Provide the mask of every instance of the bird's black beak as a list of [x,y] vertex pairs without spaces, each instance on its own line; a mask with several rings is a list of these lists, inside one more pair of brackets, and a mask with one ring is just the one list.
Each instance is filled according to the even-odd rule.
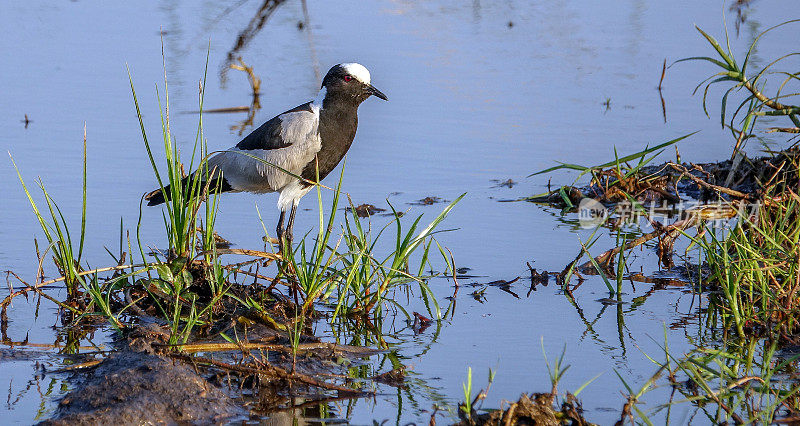
[[385,101],[389,100],[388,99],[386,95],[372,85],[367,85],[367,93],[371,95],[373,95]]

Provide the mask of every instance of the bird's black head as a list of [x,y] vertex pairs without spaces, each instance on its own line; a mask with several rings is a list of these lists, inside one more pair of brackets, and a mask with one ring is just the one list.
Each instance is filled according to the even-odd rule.
[[387,101],[387,96],[370,84],[370,73],[365,67],[357,63],[345,63],[333,66],[328,72],[322,82],[322,86],[326,91],[327,98],[353,102],[357,105],[373,95]]

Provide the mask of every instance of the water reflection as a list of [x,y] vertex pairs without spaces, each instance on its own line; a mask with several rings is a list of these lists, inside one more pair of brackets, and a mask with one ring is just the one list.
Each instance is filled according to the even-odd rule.
[[235,59],[239,56],[239,52],[246,47],[265,25],[270,17],[286,0],[264,0],[246,26],[239,33],[232,48],[228,51],[226,62],[222,64],[220,75],[223,82],[225,81],[225,77],[230,65],[234,64]]

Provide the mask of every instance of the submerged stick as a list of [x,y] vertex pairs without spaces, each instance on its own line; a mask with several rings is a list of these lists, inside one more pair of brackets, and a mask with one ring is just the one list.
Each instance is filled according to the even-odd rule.
[[800,128],[796,127],[789,128],[771,127],[769,128],[768,128],[766,133],[784,132],[785,133],[800,133]]
[[324,382],[322,382],[304,374],[296,372],[291,373],[280,367],[272,365],[266,365],[262,368],[257,368],[235,365],[208,358],[196,357],[180,354],[169,354],[170,357],[191,363],[200,364],[205,364],[226,370],[255,375],[269,375],[288,380],[295,380],[313,386],[325,389],[332,390],[351,395],[362,395],[366,392]]
[[[9,340],[4,341],[0,341],[0,345],[7,346],[12,349],[18,347],[27,347],[49,349],[61,349],[67,346],[66,345],[60,344],[37,343],[33,343],[25,341],[21,342],[17,342]],[[79,346],[76,348],[80,351],[88,351],[98,348],[94,346]]]
[[[156,346],[166,346],[173,347],[184,353],[188,354],[200,352],[215,352],[257,349],[281,351],[290,351],[293,349],[284,345],[248,342],[225,342],[223,343],[203,343],[168,345],[153,345]],[[332,352],[352,355],[358,357],[371,356],[385,351],[354,346],[334,344],[325,342],[318,343],[313,343],[301,344],[297,346],[297,351],[329,350]]]
[[[9,294],[0,304],[0,319],[5,321],[7,317],[6,313],[7,308],[15,297],[26,294],[30,291],[34,291],[65,309],[70,310],[75,313],[81,313],[75,308],[65,304],[46,294],[41,291],[41,288],[56,281],[39,282],[33,285],[26,282],[14,272],[9,270],[10,271],[5,271],[8,275],[12,275],[26,287]],[[66,278],[62,276],[58,281],[62,281]]]
[[[4,298],[0,305],[0,317],[5,318],[7,308],[15,297],[26,294],[30,291],[35,291],[47,299],[52,301],[63,308],[70,310],[76,313],[80,313],[76,308],[60,302],[54,298],[40,291],[41,287],[63,281],[67,278],[63,276],[54,279],[42,282],[38,282],[32,285],[24,281],[16,274],[10,271],[7,271],[15,276],[21,282],[26,285],[26,287],[10,294]],[[137,267],[148,266],[144,264],[129,264],[110,267],[99,268],[80,272],[75,276],[79,277],[96,273],[127,269]]]
[[231,254],[248,256],[259,257],[265,258],[270,260],[279,261],[283,258],[278,254],[261,251],[257,250],[243,249],[217,249],[216,253],[220,255],[225,254]]
[[[677,234],[690,227],[695,225],[698,221],[698,217],[694,215],[690,216],[665,227],[661,227],[647,234],[641,236],[621,246],[610,249],[593,259],[597,264],[606,264],[609,260],[623,251],[630,250],[662,235],[665,235],[669,238],[674,238]],[[590,260],[580,265],[577,270],[585,270],[593,268],[593,262]]]
[[[63,276],[51,280],[38,282],[32,285],[24,281],[16,274],[10,271],[6,271],[15,276],[21,283],[25,284],[26,287],[11,293],[0,302],[0,308],[4,312],[15,297],[25,294],[30,291],[34,291],[39,292],[40,288],[49,285],[63,281],[67,278]],[[216,254],[230,254],[241,255],[265,258],[270,261],[281,260],[281,256],[277,254],[257,250],[241,249],[219,249]],[[80,272],[75,276],[79,277],[104,272],[116,271],[150,266],[147,264],[126,264],[114,266],[98,268]],[[40,292],[45,297],[63,307],[70,310],[77,312],[73,307],[60,303],[54,299]],[[41,264],[39,270],[37,274],[41,273]],[[44,258],[44,254],[40,257]]]
[[725,187],[711,184],[691,174],[687,168],[681,165],[670,162],[666,164],[677,171],[681,172],[683,176],[687,177],[695,183],[706,188],[738,198],[743,199],[749,199],[751,196],[742,192]]
[[49,373],[61,373],[92,368],[97,366],[103,362],[103,360],[92,360],[83,363],[72,365],[62,368],[55,370],[49,371]]

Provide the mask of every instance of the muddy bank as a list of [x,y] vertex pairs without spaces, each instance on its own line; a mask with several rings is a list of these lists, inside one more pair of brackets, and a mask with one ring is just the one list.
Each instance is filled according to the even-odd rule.
[[80,385],[61,400],[54,417],[39,424],[42,425],[93,424],[140,424],[151,419],[166,424],[189,423],[216,423],[247,414],[238,407],[233,400],[200,376],[188,366],[166,358],[144,352],[125,351],[112,354],[84,379]]
[[[52,418],[41,423],[45,425],[76,424],[141,424],[143,419],[169,424],[196,424],[221,423],[258,416],[279,417],[300,408],[330,400],[355,398],[371,394],[349,378],[336,383],[323,380],[332,377],[345,377],[347,366],[358,365],[362,359],[381,352],[367,348],[323,343],[310,336],[304,336],[297,348],[298,358],[294,363],[285,335],[255,324],[232,333],[250,337],[233,344],[218,340],[197,341],[182,345],[182,351],[176,351],[174,345],[168,345],[169,331],[154,323],[134,326],[115,342],[113,352],[100,362],[92,361],[71,367],[74,372],[70,380],[78,386],[61,400]],[[402,372],[392,371],[363,379],[364,384],[372,381],[402,385]]]
[[196,370],[185,364],[154,353],[151,346],[140,335],[123,343],[123,349],[110,355],[92,371],[85,374],[78,373],[78,386],[61,400],[53,417],[40,423],[41,425],[138,424],[152,420],[165,424],[183,424],[187,423],[204,424],[228,421],[247,414],[227,395],[198,374]]

